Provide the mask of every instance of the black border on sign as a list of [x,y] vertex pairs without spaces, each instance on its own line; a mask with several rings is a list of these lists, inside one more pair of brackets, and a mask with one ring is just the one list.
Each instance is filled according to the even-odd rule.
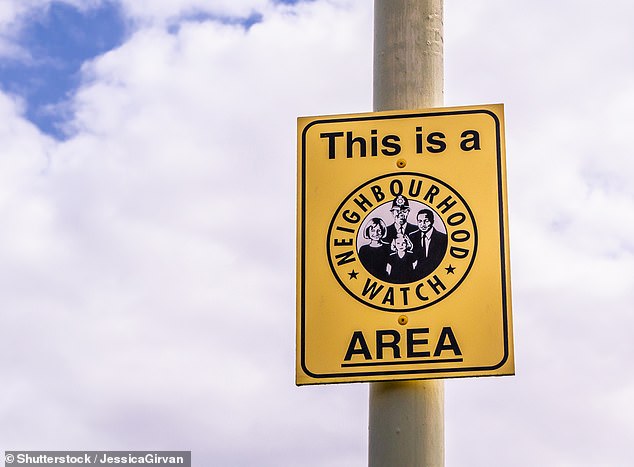
[[[302,130],[301,151],[301,224],[300,253],[301,257],[300,298],[301,315],[300,342],[300,364],[306,375],[316,379],[323,379],[325,384],[327,378],[359,378],[377,376],[421,375],[433,373],[438,374],[445,373],[450,378],[452,373],[459,373],[481,371],[491,371],[499,368],[505,364],[509,356],[508,302],[506,286],[507,282],[506,259],[505,246],[507,242],[505,235],[504,203],[500,123],[498,116],[491,111],[485,109],[438,111],[402,114],[372,115],[353,117],[336,117],[313,121]],[[340,122],[347,122],[381,120],[418,118],[457,115],[467,115],[469,114],[483,114],[488,115],[493,119],[495,126],[496,154],[497,160],[498,200],[498,210],[500,234],[501,280],[501,291],[504,350],[503,356],[500,362],[491,366],[429,369],[431,368],[400,370],[387,370],[347,373],[336,373],[318,374],[311,371],[307,368],[305,343],[306,339],[305,318],[305,287],[306,215],[306,133],[313,125]]]

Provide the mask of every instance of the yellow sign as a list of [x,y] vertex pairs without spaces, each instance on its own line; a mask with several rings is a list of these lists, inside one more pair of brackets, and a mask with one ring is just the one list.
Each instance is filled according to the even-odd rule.
[[479,106],[298,118],[297,384],[420,379],[514,374],[514,368],[509,267],[503,105]]

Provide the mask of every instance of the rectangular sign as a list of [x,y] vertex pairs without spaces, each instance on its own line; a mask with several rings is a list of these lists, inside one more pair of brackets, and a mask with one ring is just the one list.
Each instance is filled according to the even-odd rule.
[[439,378],[514,374],[509,264],[503,105],[494,105],[298,118],[297,344],[296,384],[309,384]]

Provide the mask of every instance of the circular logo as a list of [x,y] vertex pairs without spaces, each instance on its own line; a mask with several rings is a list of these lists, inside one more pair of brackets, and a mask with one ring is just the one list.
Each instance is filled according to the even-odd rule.
[[361,185],[342,201],[331,220],[327,238],[327,255],[332,272],[341,286],[357,300],[375,309],[392,312],[414,311],[428,307],[445,298],[460,286],[472,267],[477,248],[477,230],[474,216],[464,198],[448,184],[432,176],[410,172],[401,172],[380,176]]

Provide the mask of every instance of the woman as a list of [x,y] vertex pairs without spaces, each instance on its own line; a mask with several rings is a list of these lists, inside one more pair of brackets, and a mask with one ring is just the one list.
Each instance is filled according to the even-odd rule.
[[367,271],[375,277],[382,280],[386,280],[388,275],[386,267],[389,254],[389,246],[383,240],[387,234],[387,228],[385,222],[379,218],[372,218],[363,232],[363,237],[369,241],[369,243],[361,246],[358,253],[360,261]]

